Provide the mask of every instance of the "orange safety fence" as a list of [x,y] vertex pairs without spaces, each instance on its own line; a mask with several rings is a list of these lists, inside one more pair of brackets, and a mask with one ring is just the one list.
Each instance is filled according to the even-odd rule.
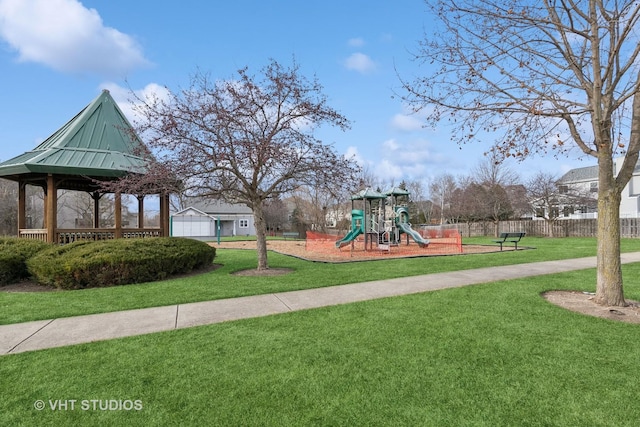
[[379,245],[374,241],[369,241],[366,248],[363,234],[340,248],[336,248],[336,242],[344,237],[343,235],[338,236],[329,234],[307,231],[306,236],[305,250],[309,252],[347,258],[351,257],[378,258],[391,255],[395,257],[400,256],[416,256],[458,254],[463,253],[462,240],[460,233],[456,229],[416,230],[424,238],[429,240],[429,244],[423,248],[406,234],[401,235],[401,243],[396,245]]

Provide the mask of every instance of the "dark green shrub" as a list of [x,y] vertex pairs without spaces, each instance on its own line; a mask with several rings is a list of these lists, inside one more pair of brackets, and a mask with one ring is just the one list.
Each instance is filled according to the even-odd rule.
[[2,251],[0,254],[0,285],[3,285],[13,283],[19,280],[22,276],[19,272],[25,268],[25,260],[19,254]]
[[184,273],[211,264],[215,256],[215,249],[204,242],[183,238],[149,238],[147,239],[123,239],[94,242],[78,242],[63,246],[56,247],[40,253],[28,262],[29,271],[39,283],[53,286],[63,289],[78,289],[92,287],[102,287],[159,280],[174,274]]
[[9,237],[5,238],[0,238],[0,285],[12,283],[28,277],[29,273],[26,264],[27,260],[39,252],[51,247],[51,245],[41,241],[21,239],[14,237]]

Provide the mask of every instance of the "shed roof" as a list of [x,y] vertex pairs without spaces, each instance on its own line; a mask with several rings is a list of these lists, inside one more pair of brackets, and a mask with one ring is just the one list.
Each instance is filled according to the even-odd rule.
[[172,214],[172,216],[186,216],[190,215],[205,216],[213,218],[213,217],[202,211],[196,208],[190,206]]
[[17,180],[20,175],[31,174],[43,174],[76,175],[112,178],[122,176],[129,172],[144,169],[145,161],[134,153],[143,145],[133,131],[132,127],[107,90],[103,90],[101,94],[69,121],[34,149],[4,162],[0,163],[0,177]]
[[203,218],[213,221],[219,220],[220,221],[233,221],[237,219],[239,214],[223,214],[217,213],[209,214],[202,211],[196,208],[192,207],[188,207],[175,213],[171,215],[174,219],[182,217]]

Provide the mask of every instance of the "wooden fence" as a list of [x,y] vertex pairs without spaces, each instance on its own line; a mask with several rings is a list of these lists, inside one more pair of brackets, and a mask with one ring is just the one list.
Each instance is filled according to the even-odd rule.
[[[547,221],[539,220],[527,220],[501,221],[498,225],[498,230],[496,233],[496,224],[492,222],[470,223],[448,224],[441,227],[448,228],[455,228],[461,233],[462,237],[489,236],[495,236],[501,232],[526,232],[528,236],[552,237],[596,237],[597,233],[597,219],[562,219],[554,222],[552,226]],[[640,238],[640,218],[620,218],[620,229],[621,237],[630,238]]]

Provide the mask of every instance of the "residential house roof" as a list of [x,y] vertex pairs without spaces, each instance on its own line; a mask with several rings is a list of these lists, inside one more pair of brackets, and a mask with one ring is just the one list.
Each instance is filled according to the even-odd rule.
[[179,217],[195,215],[196,216],[207,217],[214,220],[228,221],[237,219],[239,217],[246,217],[252,215],[252,210],[245,205],[237,204],[229,204],[221,201],[213,200],[191,199],[193,200],[188,201],[188,207],[172,214],[173,217]]
[[559,179],[558,183],[571,183],[589,181],[593,181],[598,179],[598,166],[590,166],[588,167],[576,168],[571,170],[566,173]]
[[209,215],[218,215],[241,214],[251,215],[253,212],[249,207],[243,204],[231,204],[218,200],[208,200],[199,198],[190,200],[187,202],[188,206],[196,209]]

